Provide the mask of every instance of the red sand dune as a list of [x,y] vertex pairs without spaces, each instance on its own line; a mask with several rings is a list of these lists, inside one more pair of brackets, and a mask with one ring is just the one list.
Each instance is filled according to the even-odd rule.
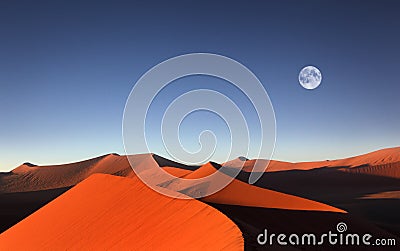
[[[97,173],[102,173],[128,177],[135,177],[135,173],[133,172],[126,156],[119,156],[115,154],[111,154],[75,163],[49,166],[37,166],[27,163],[7,173],[0,173],[0,233],[6,230],[31,214],[72,187],[92,174]],[[164,170],[177,177],[190,173],[190,168],[194,168],[168,160],[153,154],[142,154],[129,156],[134,165],[138,166],[142,165],[146,166],[163,167],[169,165],[174,165],[174,167],[165,167]]]
[[217,170],[214,166],[218,165],[218,164],[210,162],[209,162],[205,164],[201,166],[201,167],[185,176],[182,178],[189,179],[197,179],[201,178],[206,177],[216,172]]
[[[374,175],[390,177],[400,178],[400,147],[395,147],[376,151],[358,156],[337,160],[309,162],[303,162],[293,163],[273,160],[269,161],[269,165],[266,171],[269,172],[293,170],[307,170],[325,167],[334,167],[341,168],[342,171],[354,172]],[[252,171],[254,164],[256,160],[247,160],[242,157],[225,163],[224,166],[236,168],[243,166],[243,171],[250,172]],[[263,163],[268,164],[268,160],[257,160]]]
[[188,250],[220,249],[241,250],[244,245],[241,233],[237,226],[228,218],[217,210],[197,200],[182,200],[169,198],[151,190],[136,178],[131,179],[100,174],[95,174],[34,213],[30,216],[0,235],[1,250],[50,250],[55,248],[59,249],[86,250],[106,250],[110,249],[117,250],[142,250],[165,249],[174,250],[181,249]]
[[[334,212],[344,212],[343,210],[329,206],[328,205],[302,198],[274,191],[253,186],[238,180],[234,179],[228,186],[214,194],[206,197],[200,200],[213,203],[246,206],[259,207],[283,209],[298,210],[327,211]],[[192,194],[203,194],[212,187],[205,185],[206,182],[200,182],[190,187],[183,187],[179,181],[166,184],[164,187],[177,191],[181,191],[189,196]],[[218,164],[207,163],[191,173],[183,177],[187,179],[196,179],[205,177],[218,171],[214,166]],[[228,177],[228,176],[220,172],[222,176]]]

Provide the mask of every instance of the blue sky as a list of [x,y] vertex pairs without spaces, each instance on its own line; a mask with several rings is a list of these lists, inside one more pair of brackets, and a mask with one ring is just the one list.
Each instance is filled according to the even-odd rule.
[[[195,3],[166,1],[142,3],[131,3],[124,1],[0,1],[0,170],[9,170],[26,161],[38,164],[49,164],[75,161],[112,152],[124,153],[122,141],[122,118],[125,102],[136,81],[153,66],[171,57],[191,52],[207,52],[225,55],[242,63],[255,73],[267,90],[275,110],[277,122],[277,137],[275,159],[296,161],[341,158],[386,147],[400,146],[400,102],[399,95],[400,43],[400,4],[395,1],[263,1],[236,3],[218,3],[203,1]],[[323,75],[323,82],[315,91],[304,90],[298,83],[298,73],[305,65],[317,65]],[[182,131],[189,145],[192,136],[190,128],[202,129],[202,123],[194,125],[188,120]],[[189,86],[214,85],[219,88],[218,81],[201,81],[189,78],[185,80]],[[211,125],[225,138],[224,125],[216,118],[211,118]],[[208,118],[214,116],[205,113],[194,115]],[[177,82],[175,93],[183,91]]]

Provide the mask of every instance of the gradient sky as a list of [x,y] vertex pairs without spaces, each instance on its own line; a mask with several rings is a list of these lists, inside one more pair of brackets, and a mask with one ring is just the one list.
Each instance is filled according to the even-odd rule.
[[[169,1],[133,3],[117,1],[7,1],[0,1],[0,170],[9,170],[27,161],[37,164],[49,164],[71,162],[112,152],[124,154],[121,125],[125,102],[136,81],[153,66],[171,57],[191,52],[207,52],[225,55],[242,63],[255,73],[267,90],[275,110],[277,122],[277,139],[274,159],[298,161],[341,158],[382,148],[400,145],[400,83],[398,74],[400,69],[400,3],[396,1],[270,1],[260,1],[237,3],[220,3],[201,1],[195,3]],[[311,92],[298,85],[298,73],[305,65],[316,65],[324,75],[322,85]],[[212,125],[224,135],[224,124],[213,117],[206,125]],[[187,121],[187,129],[182,129],[183,135],[192,127],[198,129],[203,125]],[[206,81],[188,80],[186,85],[194,87]],[[172,93],[183,92],[178,83]],[[204,118],[213,116],[204,112]]]

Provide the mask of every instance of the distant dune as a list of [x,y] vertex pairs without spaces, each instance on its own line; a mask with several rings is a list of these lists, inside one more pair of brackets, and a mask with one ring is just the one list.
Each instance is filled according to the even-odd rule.
[[92,176],[19,223],[7,231],[0,235],[1,250],[51,250],[55,248],[65,250],[110,250],[155,250],[172,250],[183,247],[188,250],[202,250],[207,249],[220,250],[224,249],[235,250],[242,250],[244,245],[241,232],[231,220],[217,210],[197,200],[182,200],[169,198],[153,191],[138,180],[98,174]]
[[[133,176],[134,174],[126,156],[122,156],[115,154],[110,154],[103,156],[70,164],[47,166],[39,166],[29,163],[25,163],[8,173],[0,173],[0,193],[25,192],[70,187],[89,177],[91,174],[98,173],[110,174],[120,176]],[[354,157],[339,160],[312,162],[289,163],[291,162],[258,160],[262,163],[270,163],[266,172],[272,172],[294,170],[307,170],[330,167],[348,172],[400,178],[400,147],[382,150]],[[135,166],[142,165],[160,167],[166,167],[178,176],[187,174],[191,171],[198,169],[198,166],[187,166],[153,154],[137,154],[129,157]],[[243,171],[251,171],[256,160],[248,160],[243,157],[227,162],[224,165],[229,167],[236,168],[244,165]],[[194,175],[203,175],[196,171]],[[200,171],[205,172],[204,168]],[[176,168],[174,172],[172,168]]]
[[[74,163],[61,165],[43,166],[39,166],[29,163],[25,163],[8,173],[0,173],[0,193],[27,192],[69,187],[73,186],[87,178],[91,175],[97,173],[110,174],[118,176],[129,177],[135,176],[127,157],[114,154],[110,154],[99,157]],[[164,170],[172,173],[178,177],[188,173],[192,167],[174,162],[153,154],[138,154],[129,157],[134,166],[138,166],[142,165],[147,167],[152,166],[157,167],[173,166]]]
[[[133,172],[126,157],[113,154],[107,155],[75,163],[62,165],[46,166],[36,166],[24,164],[16,168],[9,173],[6,173],[0,176],[0,193],[23,192],[53,189],[73,186],[95,173],[103,173],[121,176],[126,176]],[[138,163],[142,162],[146,162],[146,164],[153,164],[151,161],[156,165],[150,154],[145,154],[143,155],[137,155],[137,159]]]
[[336,160],[330,160],[310,162],[301,162],[295,163],[273,160],[269,161],[265,160],[248,160],[241,157],[223,164],[226,166],[235,168],[243,167],[242,171],[251,172],[256,161],[259,161],[263,165],[268,165],[267,172],[272,172],[294,170],[307,170],[330,167],[339,169],[343,171],[368,174],[380,176],[400,178],[400,147],[384,149],[354,157]]

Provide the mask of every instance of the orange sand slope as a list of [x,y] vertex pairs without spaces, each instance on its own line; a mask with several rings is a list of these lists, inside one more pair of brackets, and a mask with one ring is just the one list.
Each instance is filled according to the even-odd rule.
[[345,211],[325,204],[310,200],[295,196],[253,186],[238,180],[234,180],[228,186],[216,193],[202,199],[207,202],[223,204],[270,208],[296,210],[319,211],[340,212],[344,213]]
[[187,200],[173,199],[159,194],[150,189],[136,178],[131,179],[102,174],[95,174],[73,188],[0,235],[1,250],[16,250],[53,249],[92,250],[119,250],[123,249],[138,250],[169,249],[202,250],[211,248],[215,250],[227,249],[232,250],[242,250],[244,245],[241,233],[237,226],[224,215],[217,210],[197,200]]
[[[356,172],[360,172],[373,175],[395,177],[400,178],[400,156],[400,147],[395,147],[381,150],[349,158],[336,160],[309,162],[303,162],[293,163],[273,160],[269,161],[269,165],[266,171],[268,172],[292,170],[307,170],[325,167],[340,167],[347,170],[345,171]],[[223,164],[226,166],[236,168],[243,166],[243,171],[250,172],[252,169],[256,160],[248,160],[242,157],[241,157]],[[261,163],[268,164],[268,160],[259,160]],[[359,170],[350,170],[353,169],[357,169],[360,168]],[[386,170],[379,170],[384,169]]]
[[[229,185],[216,193],[201,199],[204,201],[214,203],[234,205],[270,208],[282,209],[299,210],[321,211],[340,212],[344,212],[343,210],[321,203],[306,199],[250,185],[241,181],[234,179]],[[181,183],[172,181],[163,186],[163,187],[182,192],[189,196],[193,194],[204,194],[211,187],[207,185],[207,182],[202,183],[198,183],[190,187],[180,187]],[[187,179],[196,179],[205,177],[217,171],[218,164],[213,163],[207,163],[195,171],[183,177]],[[229,177],[223,174],[222,175]]]

